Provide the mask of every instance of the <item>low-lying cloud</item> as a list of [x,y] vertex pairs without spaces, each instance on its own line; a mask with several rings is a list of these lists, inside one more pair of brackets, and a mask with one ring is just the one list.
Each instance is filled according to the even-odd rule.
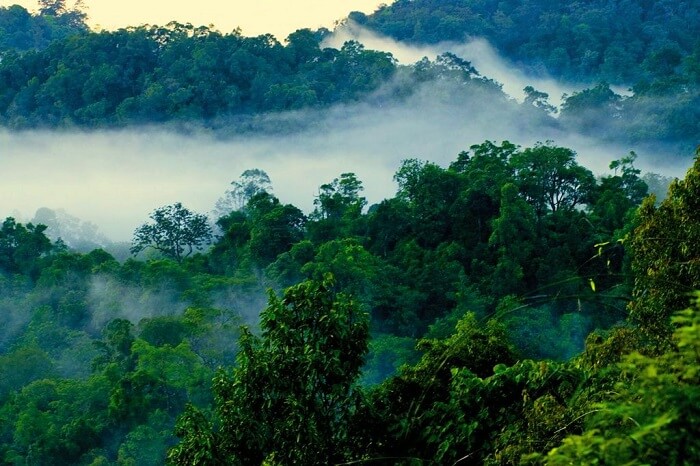
[[499,55],[495,48],[483,38],[472,38],[462,43],[452,42],[443,42],[432,45],[409,45],[371,31],[351,21],[347,21],[336,29],[323,45],[339,49],[347,40],[355,40],[363,44],[368,49],[388,51],[402,64],[412,64],[426,57],[432,60],[441,53],[449,52],[469,61],[482,74],[500,83],[505,93],[522,103],[525,96],[523,90],[527,86],[532,86],[536,89],[549,94],[549,100],[552,105],[560,106],[563,94],[570,94],[588,87],[586,84],[561,83],[550,77],[543,70],[538,77],[521,70],[514,64]]
[[[159,128],[132,128],[120,130],[85,132],[50,131],[0,132],[0,170],[3,174],[0,216],[14,215],[27,222],[40,207],[59,209],[99,227],[101,232],[116,241],[129,241],[136,227],[148,220],[149,213],[157,207],[178,202],[195,211],[208,213],[230,185],[245,169],[260,168],[269,173],[275,193],[282,202],[294,204],[306,212],[311,212],[318,187],[345,172],[355,172],[364,185],[369,204],[394,196],[396,187],[392,179],[402,159],[415,158],[429,160],[444,166],[456,159],[458,153],[486,140],[498,141],[507,140],[525,146],[547,140],[577,150],[582,163],[599,173],[606,173],[609,162],[625,155],[631,150],[638,150],[640,169],[680,177],[691,162],[689,154],[647,154],[635,147],[612,146],[586,137],[562,133],[554,119],[525,108],[505,96],[485,93],[474,86],[430,82],[418,85],[412,95],[403,99],[374,98],[365,103],[336,106],[328,109],[296,112],[257,118],[268,128],[295,127],[295,131],[250,131],[249,126],[233,124],[222,132],[192,130],[185,133]],[[487,47],[473,58],[463,54],[484,74],[503,82],[505,88],[520,88],[526,82],[506,81],[503,76],[489,75],[484,64],[478,62],[493,51]],[[407,53],[423,56],[425,50],[403,47]],[[507,77],[518,76],[517,70],[509,69]],[[548,91],[540,82],[534,87]],[[470,47],[481,47],[484,43],[476,42]]]

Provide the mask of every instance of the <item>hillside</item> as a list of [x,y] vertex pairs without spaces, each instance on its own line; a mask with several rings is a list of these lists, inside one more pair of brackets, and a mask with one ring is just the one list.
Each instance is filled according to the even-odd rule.
[[[176,22],[99,32],[87,30],[81,10],[50,9],[65,2],[47,2],[36,16],[17,6],[0,10],[0,125],[3,202],[21,203],[27,198],[88,204],[116,226],[122,218],[139,218],[129,244],[112,244],[92,222],[78,219],[60,206],[39,208],[31,222],[12,214],[0,222],[0,463],[19,466],[294,465],[358,464],[443,465],[700,464],[700,147],[700,25],[697,2],[640,1],[541,2],[400,0],[369,15],[351,13],[348,19],[409,44],[488,39],[513,67],[587,85],[554,108],[547,94],[528,85],[521,103],[464,57],[448,52],[402,65],[389,53],[349,41],[336,48],[323,45],[332,31],[301,29],[282,41],[270,35],[251,37]],[[641,171],[641,163],[661,170],[676,162],[689,169],[680,180]],[[611,82],[634,86],[630,96],[615,94]],[[360,172],[381,188],[372,201]],[[284,199],[282,185],[309,207]],[[232,170],[252,164],[232,181]],[[192,198],[206,207],[190,209]],[[262,166],[275,169],[274,181]]]
[[38,50],[46,48],[51,42],[75,35],[83,34],[89,29],[85,22],[86,16],[85,12],[77,8],[69,9],[65,8],[65,2],[44,2],[44,6],[38,14],[32,14],[23,7],[18,5],[7,7],[0,7],[0,54],[10,50],[21,51]]
[[[669,2],[628,1],[554,2],[541,1],[509,2],[457,0],[440,1],[422,0],[401,0],[380,8],[372,15],[351,13],[349,19],[367,28],[405,42],[434,44],[446,41],[463,41],[473,38],[486,38],[507,60],[537,76],[551,76],[564,82],[583,84],[587,89],[564,96],[562,119],[568,130],[629,144],[658,147],[658,143],[670,144],[680,151],[691,152],[696,146],[700,123],[700,6],[691,1]],[[611,90],[610,83],[630,88],[632,96],[622,96]]]
[[[606,462],[674,456],[671,465],[697,459],[694,401],[697,389],[697,309],[670,317],[691,304],[687,291],[698,288],[698,162],[657,208],[650,197],[638,207],[649,187],[634,166],[634,154],[612,162],[610,173],[599,179],[577,163],[573,150],[548,144],[526,147],[488,141],[461,152],[447,168],[415,159],[406,160],[394,174],[399,186],[395,196],[365,210],[362,180],[347,172],[320,187],[310,216],[276,198],[265,171],[246,170],[220,201],[219,235],[214,236],[206,217],[178,203],[157,208],[135,232],[131,250],[136,257],[121,263],[101,249],[79,254],[45,237],[45,227],[5,219],[0,230],[0,457],[9,464],[91,465],[162,464],[167,454],[172,464],[259,464],[272,459],[283,464],[316,464],[388,457],[449,463],[471,454],[470,464],[512,464],[523,460],[577,462],[603,458]],[[624,449],[606,447],[623,441]],[[618,421],[632,415],[636,423]]]
[[[585,2],[574,2],[531,0],[524,1],[424,0],[398,0],[368,16],[361,13],[350,14],[352,20],[399,40],[420,43],[438,43],[444,41],[461,41],[469,37],[485,37],[506,57],[536,72],[544,72],[574,82],[602,81],[630,85],[644,79],[696,70],[700,43],[700,5],[693,1],[657,1],[637,0],[625,1],[597,0]],[[688,56],[693,56],[692,62],[683,63]]]
[[[109,128],[156,124],[179,129],[197,127],[213,128],[225,134],[251,130],[293,131],[299,127],[285,126],[283,117],[273,125],[261,124],[257,116],[304,109],[323,109],[338,104],[365,102],[380,105],[400,101],[418,90],[428,79],[441,80],[446,77],[476,84],[489,81],[463,57],[445,57],[431,64],[398,65],[389,52],[371,51],[352,41],[336,49],[322,46],[329,31],[298,30],[282,42],[271,36],[245,37],[238,33],[225,34],[203,27],[174,23],[164,26],[144,26],[100,33],[87,31],[77,12],[32,16],[18,6],[1,10],[0,21],[6,22],[0,38],[9,45],[0,64],[0,124],[11,129],[52,128]],[[700,63],[695,21],[685,21],[697,13],[692,5],[681,2],[664,17],[658,2],[641,9],[637,16],[619,13],[626,19],[639,19],[629,27],[601,22],[612,17],[592,8],[604,8],[596,3],[577,4],[564,12],[533,3],[531,9],[501,7],[486,16],[488,3],[479,3],[479,9],[467,2],[442,2],[440,8],[419,1],[398,2],[369,16],[350,14],[350,19],[403,40],[420,41],[456,40],[468,37],[486,37],[515,65],[534,73],[546,72],[561,79],[588,83],[588,88],[565,96],[558,121],[551,120],[544,125],[651,152],[686,154],[694,149],[700,129]],[[530,86],[524,105],[552,113],[546,94]],[[474,26],[470,21],[477,17],[508,22],[512,27]],[[617,95],[607,82],[632,85],[632,96]],[[422,29],[414,24],[430,24],[431,37],[404,31]],[[454,17],[464,20],[453,32],[443,31],[442,23],[455,23]],[[509,113],[517,114],[523,111],[513,104]],[[551,25],[551,35],[545,35],[546,23]],[[580,37],[570,31],[590,31]],[[403,33],[391,25],[404,24]],[[674,25],[682,15],[683,27]],[[42,24],[52,25],[45,34]],[[465,96],[475,88],[467,85]],[[559,18],[553,25],[546,18]],[[542,25],[542,30],[524,25]]]

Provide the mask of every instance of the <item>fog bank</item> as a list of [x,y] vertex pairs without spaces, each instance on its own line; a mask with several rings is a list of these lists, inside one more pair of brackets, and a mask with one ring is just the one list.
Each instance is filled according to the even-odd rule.
[[505,93],[521,102],[525,96],[523,90],[526,86],[532,86],[536,89],[549,94],[549,102],[558,107],[562,104],[562,95],[585,89],[594,83],[584,84],[561,83],[543,73],[537,77],[520,70],[517,66],[498,54],[495,48],[483,38],[472,38],[463,43],[445,42],[433,45],[409,45],[371,31],[351,21],[347,21],[336,28],[333,34],[326,39],[324,47],[340,48],[347,40],[355,40],[363,44],[368,49],[390,52],[402,64],[412,64],[426,57],[432,60],[441,53],[449,52],[469,61],[483,75],[495,80],[501,84]]
[[[67,214],[99,226],[99,231],[115,241],[129,241],[135,228],[146,221],[152,209],[179,201],[192,210],[208,214],[229,186],[246,169],[259,168],[268,172],[278,198],[310,213],[319,186],[346,172],[354,172],[364,184],[369,205],[396,194],[392,178],[402,159],[419,158],[447,166],[462,151],[487,140],[498,142],[505,140],[524,146],[547,140],[577,150],[580,162],[599,174],[607,173],[608,164],[636,149],[639,169],[672,176],[682,176],[693,160],[690,154],[665,153],[658,150],[648,154],[636,147],[615,146],[573,134],[561,133],[555,120],[504,95],[464,83],[431,82],[415,85],[413,94],[401,100],[387,98],[392,92],[380,90],[366,102],[329,108],[255,117],[256,125],[273,131],[251,131],[249,122],[233,122],[221,131],[191,130],[186,133],[160,127],[88,132],[48,131],[0,132],[0,169],[3,174],[0,216],[12,215],[25,222],[33,218],[38,208],[64,209]],[[525,79],[516,69],[508,68],[499,76],[499,67],[507,67],[484,42],[475,41],[462,47],[479,51],[476,55],[463,54],[485,75],[502,81],[505,89],[521,89],[528,83],[555,96],[562,87],[555,83],[551,89],[544,83]],[[410,60],[422,57],[427,50],[400,46]]]

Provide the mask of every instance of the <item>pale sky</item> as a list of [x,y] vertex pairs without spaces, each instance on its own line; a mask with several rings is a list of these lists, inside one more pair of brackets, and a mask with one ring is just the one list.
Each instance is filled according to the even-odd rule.
[[[103,29],[116,29],[120,27],[153,24],[163,25],[173,20],[183,23],[190,22],[196,26],[213,24],[219,30],[226,33],[240,26],[245,36],[253,36],[265,33],[273,33],[281,42],[290,33],[301,28],[315,29],[321,27],[332,29],[335,21],[346,17],[349,12],[354,10],[372,13],[380,3],[391,3],[387,0],[235,0],[231,1],[213,0],[182,1],[164,0],[84,0],[91,27],[99,26]],[[0,6],[6,7],[15,4],[21,5],[30,11],[35,11],[38,5],[36,0],[0,0]],[[74,0],[67,0],[67,6],[72,7]]]

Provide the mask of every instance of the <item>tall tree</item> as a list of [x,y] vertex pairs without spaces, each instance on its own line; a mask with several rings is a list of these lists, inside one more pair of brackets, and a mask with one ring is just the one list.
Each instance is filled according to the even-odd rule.
[[272,194],[272,184],[268,174],[263,170],[258,168],[245,170],[237,181],[230,182],[231,189],[227,190],[222,198],[217,201],[214,212],[218,218],[226,215],[233,211],[244,209],[247,203],[257,194],[264,193]]
[[271,294],[268,306],[261,315],[262,336],[258,338],[245,330],[240,342],[241,349],[236,367],[229,373],[222,371],[214,378],[215,408],[218,420],[216,429],[200,412],[191,407],[179,420],[176,432],[183,440],[169,452],[169,460],[175,465],[208,464],[260,464],[266,460],[275,464],[333,464],[345,459],[348,439],[347,423],[356,402],[356,392],[353,385],[360,372],[367,349],[368,319],[347,296],[334,293],[332,282],[327,278],[323,283],[305,282],[288,289],[282,299]]
[[0,269],[10,273],[33,274],[38,266],[37,261],[51,250],[51,243],[44,233],[47,227],[43,225],[34,225],[30,223],[26,225],[16,222],[14,218],[8,216],[2,224],[0,231]]
[[635,278],[633,300],[629,306],[630,316],[657,349],[662,349],[669,343],[673,328],[670,319],[671,313],[689,306],[689,293],[700,288],[700,149],[697,150],[694,164],[687,173],[685,179],[672,183],[667,198],[656,208],[654,195],[646,198],[639,211],[639,225],[632,235],[631,245],[634,253],[632,267]]
[[277,256],[289,250],[293,244],[303,239],[306,218],[301,210],[290,204],[283,205],[273,196],[264,191],[257,194],[247,204],[248,222],[250,229],[250,240],[249,245],[252,256],[262,265],[267,265],[275,260]]
[[636,154],[632,152],[627,156],[612,162],[609,167],[614,171],[614,175],[602,177],[599,185],[595,190],[594,199],[591,206],[591,211],[597,216],[599,221],[611,234],[621,228],[646,196],[648,189],[646,182],[639,177],[640,170],[634,167],[634,162],[636,158]]
[[556,114],[559,110],[554,106],[548,102],[549,94],[545,92],[538,91],[532,86],[526,86],[523,90],[525,94],[524,103],[551,114]]
[[66,0],[38,0],[39,7],[39,11],[41,15],[53,16],[57,16],[61,15],[66,12]]
[[578,164],[575,159],[576,153],[571,149],[539,143],[532,148],[528,148],[512,157],[511,164],[515,170],[517,182],[526,198],[533,206],[539,219],[548,211],[555,212],[560,209],[571,209],[586,202],[595,183],[595,179],[591,171]]
[[321,185],[318,196],[314,201],[315,208],[310,217],[313,222],[308,223],[309,235],[313,241],[326,241],[345,236],[351,236],[358,228],[362,210],[366,204],[366,198],[360,195],[364,188],[361,182],[354,173],[343,173],[339,178],[335,178],[332,182]]
[[160,252],[164,255],[178,262],[189,256],[196,250],[201,249],[209,243],[212,238],[212,232],[206,215],[194,213],[184,207],[179,202],[172,205],[162,207],[155,210],[149,216],[153,222],[142,225],[135,230],[131,250],[132,254],[136,254],[148,248],[152,248]]
[[533,209],[525,200],[518,196],[517,186],[510,183],[502,187],[500,214],[493,222],[493,232],[489,240],[489,245],[496,250],[497,259],[497,265],[491,280],[491,289],[496,296],[500,297],[510,294],[517,294],[524,291],[524,270],[532,258],[533,253],[536,247],[535,216]]
[[459,195],[461,178],[453,171],[444,169],[436,164],[413,159],[407,159],[402,162],[401,166],[394,176],[394,180],[398,183],[397,197],[406,203],[413,217],[412,228],[422,246],[434,247],[449,237],[453,222],[450,214],[450,209]]
[[318,196],[314,201],[315,208],[313,216],[316,218],[331,219],[339,219],[345,216],[356,217],[360,214],[361,210],[366,204],[366,199],[359,194],[364,190],[361,182],[354,173],[343,173],[340,177],[335,179],[330,183],[325,184],[320,187]]

